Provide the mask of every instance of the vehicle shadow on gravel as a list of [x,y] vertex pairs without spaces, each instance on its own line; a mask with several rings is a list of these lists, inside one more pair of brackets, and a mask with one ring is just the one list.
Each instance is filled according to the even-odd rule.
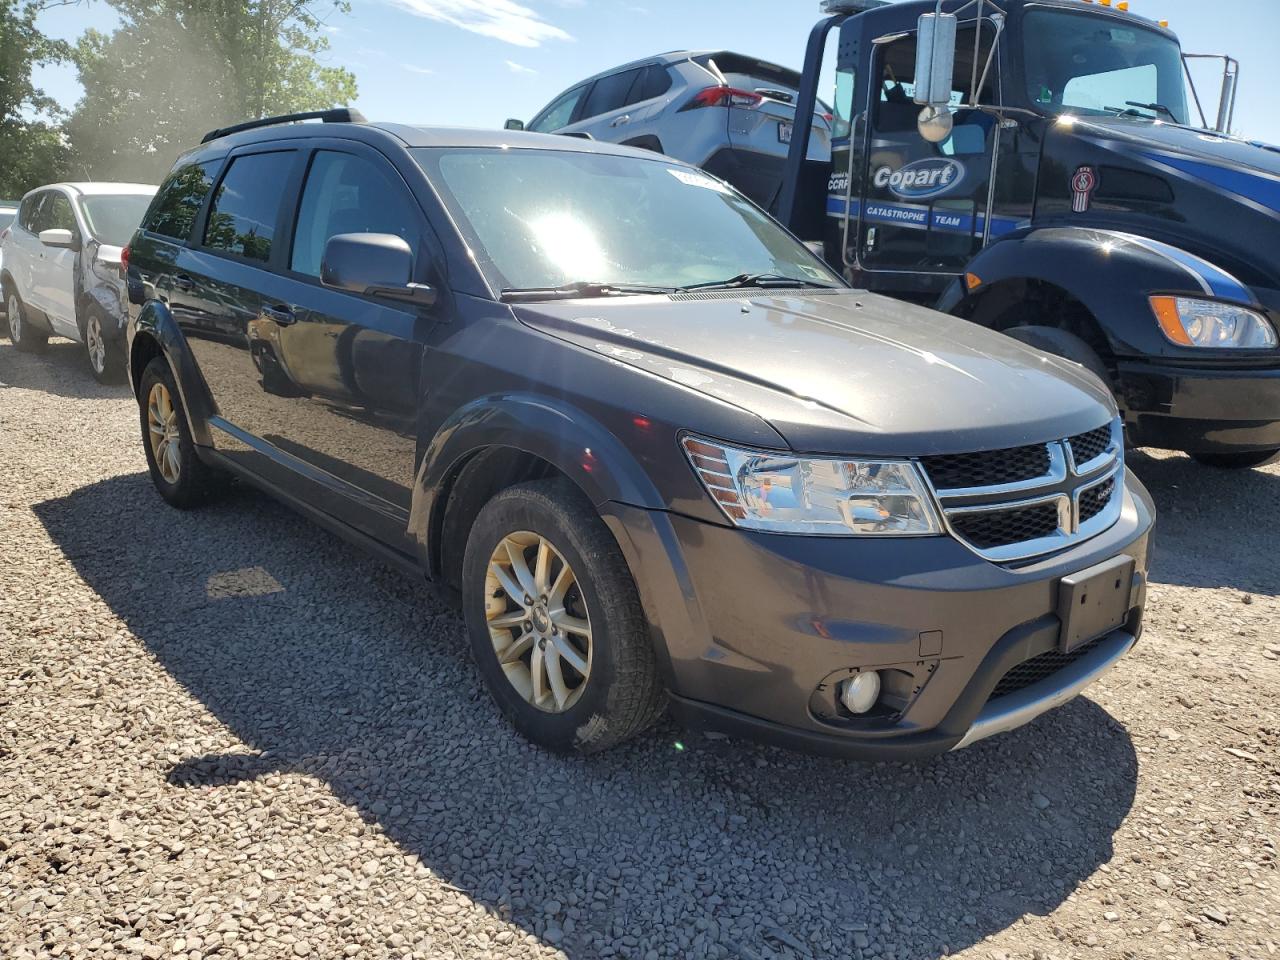
[[1153,494],[1158,513],[1151,578],[1155,582],[1203,588],[1231,587],[1244,592],[1273,596],[1280,595],[1280,565],[1273,560],[1280,538],[1280,475],[1274,468],[1232,471],[1207,468],[1184,456],[1157,457],[1130,450],[1128,464]]
[[1138,762],[1127,732],[1091,700],[1078,700],[1022,730],[928,762],[895,765],[837,762],[683,732],[668,723],[623,747],[591,758],[557,758],[525,744],[501,722],[469,663],[460,622],[417,585],[254,492],[239,490],[220,505],[183,515],[160,504],[143,473],[116,477],[35,506],[37,515],[75,568],[165,669],[246,745],[243,751],[151,765],[170,790],[216,790],[278,772],[312,775],[450,886],[572,957],[888,957],[927,960],[973,945],[1030,913],[1049,912],[1112,856],[1112,836],[1133,804]]
[[57,339],[51,341],[44,353],[34,354],[21,353],[7,340],[0,340],[0,389],[7,387],[37,390],[53,396],[84,400],[123,398],[129,395],[127,384],[99,384],[93,377],[86,358],[84,346],[69,340]]

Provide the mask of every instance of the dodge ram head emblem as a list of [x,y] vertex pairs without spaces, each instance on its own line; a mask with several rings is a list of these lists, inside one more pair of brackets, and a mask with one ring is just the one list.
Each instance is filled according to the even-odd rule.
[[1098,184],[1098,177],[1094,167],[1084,165],[1077,168],[1071,179],[1071,188],[1073,195],[1072,210],[1077,213],[1086,213],[1090,209],[1092,195]]

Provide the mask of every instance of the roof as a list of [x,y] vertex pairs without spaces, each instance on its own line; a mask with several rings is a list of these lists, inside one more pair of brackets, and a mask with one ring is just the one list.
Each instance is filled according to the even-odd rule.
[[50,185],[68,187],[84,195],[90,196],[97,195],[153,195],[158,189],[158,185],[126,182],[94,181],[86,182],[67,182]]

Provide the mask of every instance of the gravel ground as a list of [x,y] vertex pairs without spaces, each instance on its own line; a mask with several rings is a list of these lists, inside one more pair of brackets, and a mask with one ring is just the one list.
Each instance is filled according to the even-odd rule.
[[1131,658],[1083,697],[1023,730],[932,761],[909,765],[836,762],[685,733],[668,724],[613,753],[585,760],[550,757],[518,740],[499,720],[466,658],[462,625],[412,582],[250,490],[202,512],[182,514],[165,507],[147,482],[134,405],[126,390],[94,385],[75,346],[58,340],[45,358],[18,354],[4,341],[0,358],[0,957],[600,957],[867,958],[1268,957],[1280,950],[1280,632],[1280,469],[1222,475],[1173,455],[1130,458],[1162,508],[1146,636]]

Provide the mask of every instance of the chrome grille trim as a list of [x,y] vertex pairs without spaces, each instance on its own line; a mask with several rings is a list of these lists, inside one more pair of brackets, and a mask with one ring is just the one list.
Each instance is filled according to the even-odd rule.
[[[1050,468],[1046,475],[1017,482],[980,487],[954,488],[935,488],[923,461],[921,470],[938,503],[945,527],[950,534],[979,556],[996,563],[1005,563],[1029,559],[1063,550],[1093,537],[1115,524],[1122,513],[1124,494],[1123,430],[1118,417],[1110,425],[1110,442],[1102,453],[1083,464],[1075,464],[1070,438],[1047,442]],[[1042,506],[1049,503],[1055,504],[1058,514],[1058,529],[1053,535],[993,546],[980,546],[968,540],[951,520],[986,513],[1012,515],[1019,511]],[[1113,484],[1109,500],[1097,514],[1086,520],[1081,520],[1081,496],[1108,483]]]

